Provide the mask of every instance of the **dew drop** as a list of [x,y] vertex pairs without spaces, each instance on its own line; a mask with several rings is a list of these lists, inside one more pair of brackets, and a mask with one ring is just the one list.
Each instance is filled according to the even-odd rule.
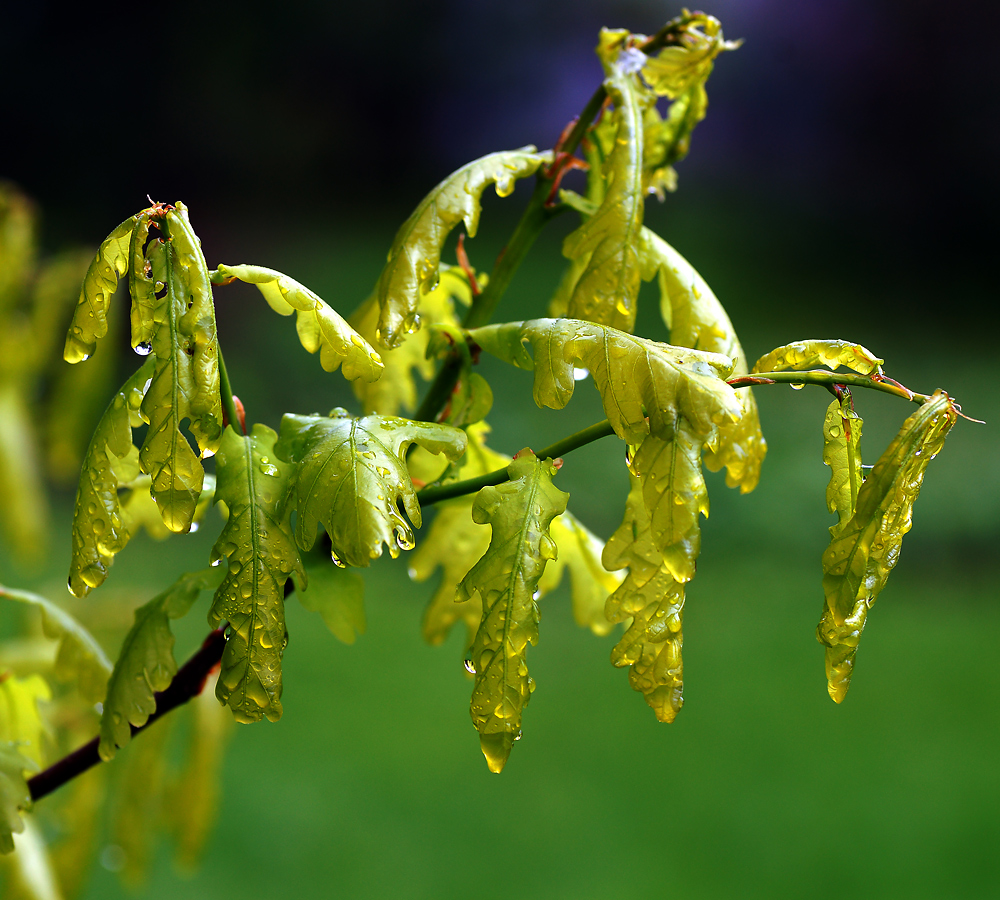
[[477,670],[470,657],[466,657],[463,662],[465,670],[470,674],[474,675],[477,674]]
[[151,343],[143,341],[139,343],[133,348],[136,354],[142,356],[148,356],[151,351]]
[[189,533],[195,533],[199,530],[200,526],[198,522],[192,522],[189,529]]
[[803,383],[791,383],[790,385],[791,389],[796,391],[801,390],[805,387]]
[[215,559],[210,563],[212,567],[216,567],[220,565],[223,559],[219,558]]
[[331,551],[331,559],[335,565],[341,568],[346,568],[346,566],[343,562],[335,552]]
[[586,379],[590,374],[588,369],[584,368],[580,368],[574,367],[573,374],[574,381],[578,382]]

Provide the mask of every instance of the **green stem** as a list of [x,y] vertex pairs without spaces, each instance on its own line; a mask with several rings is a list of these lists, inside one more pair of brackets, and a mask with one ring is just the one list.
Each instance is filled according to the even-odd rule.
[[[425,506],[468,494],[477,492],[485,486],[496,485],[507,481],[509,477],[506,467],[473,478],[438,486],[429,487],[418,492],[417,496],[421,506]],[[606,436],[615,434],[609,420],[604,420],[565,438],[539,451],[535,455],[540,459],[557,458],[573,450]]]
[[854,373],[842,373],[819,370],[789,371],[761,373],[735,377],[727,381],[732,387],[737,388],[776,383],[809,384],[825,386],[840,385],[864,388],[894,395],[921,405],[932,398],[928,395],[914,392],[897,383],[877,380],[873,377]]
[[228,374],[220,347],[218,351],[218,361],[220,377],[220,389],[222,405],[229,423],[233,426],[234,430],[242,427],[235,403]]

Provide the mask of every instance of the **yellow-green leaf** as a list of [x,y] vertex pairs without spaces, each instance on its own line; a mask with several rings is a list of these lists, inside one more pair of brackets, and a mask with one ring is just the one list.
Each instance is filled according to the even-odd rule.
[[535,683],[529,678],[526,660],[527,645],[538,641],[538,611],[534,596],[547,560],[555,559],[558,551],[548,529],[553,518],[565,511],[568,495],[551,484],[555,468],[550,460],[538,460],[530,451],[523,451],[508,467],[509,482],[481,489],[473,504],[473,519],[479,524],[491,524],[492,532],[489,549],[458,586],[459,602],[477,594],[483,606],[483,615],[470,655],[476,673],[471,705],[472,720],[480,735],[481,748],[492,772],[502,771],[514,742],[520,737],[523,707],[527,704]]
[[293,490],[296,515],[296,541],[304,551],[312,547],[320,523],[331,538],[333,558],[345,565],[363,567],[382,554],[382,544],[386,544],[392,557],[414,546],[412,529],[399,510],[400,503],[415,527],[421,526],[420,508],[406,466],[406,450],[413,442],[434,453],[442,453],[455,460],[466,451],[466,433],[449,426],[374,415],[353,419],[343,409],[334,409],[329,417],[286,415],[281,424],[281,439],[276,448],[281,457],[297,465]]
[[0,521],[4,536],[21,559],[29,562],[37,560],[43,552],[48,528],[48,503],[38,462],[39,454],[31,417],[22,392],[16,384],[0,382]]
[[296,589],[296,595],[305,609],[319,613],[332,634],[342,642],[349,645],[354,643],[358,635],[364,634],[366,630],[366,618],[364,606],[364,582],[360,573],[337,566],[323,555],[314,565],[306,565],[307,583],[305,587]]
[[569,570],[571,581],[571,600],[574,617],[578,625],[588,628],[599,637],[610,632],[614,625],[606,618],[605,607],[608,596],[616,590],[625,576],[607,571],[600,562],[605,544],[568,511],[553,519],[550,526],[550,534],[558,549],[558,558],[549,561],[538,584],[539,599],[557,588],[565,571]]
[[640,281],[640,268],[638,248],[644,205],[642,151],[643,95],[633,75],[626,74],[622,66],[615,62],[605,64],[606,73],[605,88],[615,104],[614,120],[617,127],[617,135],[611,152],[605,162],[603,176],[606,187],[602,201],[595,213],[565,238],[562,254],[572,260],[588,257],[587,266],[576,282],[568,304],[567,316],[594,322],[630,332],[634,326]]
[[34,206],[27,196],[10,182],[0,182],[0,316],[18,303],[28,286],[35,266],[36,252],[36,218]]
[[17,743],[20,752],[40,768],[44,763],[42,751],[42,737],[46,730],[38,708],[38,702],[52,700],[51,691],[45,679],[36,674],[20,679],[5,672],[0,678],[0,741]]
[[937,455],[957,417],[955,405],[945,392],[938,391],[905,421],[900,431],[879,459],[860,488],[854,515],[844,524],[835,528],[832,540],[823,556],[825,607],[817,633],[819,640],[827,646],[826,659],[829,693],[836,702],[841,702],[848,690],[859,640],[867,615],[898,559],[903,536],[911,529],[913,504],[916,500],[928,462]]
[[[365,414],[376,412],[383,415],[397,415],[400,411],[410,412],[416,408],[418,391],[415,373],[428,382],[435,374],[434,360],[427,357],[430,333],[426,328],[405,337],[396,349],[383,351],[381,355],[386,368],[383,377],[370,384],[358,379],[351,384]],[[431,290],[419,293],[417,310],[422,326],[440,324],[455,327],[459,326],[454,303],[455,299],[467,307],[471,303],[472,293],[468,278],[459,267],[441,266],[439,284]],[[349,319],[352,326],[370,343],[377,342],[378,325],[380,310],[376,296],[372,294]],[[480,277],[480,284],[485,283],[485,277]]]
[[[214,305],[208,272],[198,240],[190,226],[186,209],[179,202],[156,220],[163,238],[148,240],[145,251],[149,274],[146,280],[154,284],[156,306],[151,309],[150,346],[156,364],[140,411],[150,426],[139,455],[141,470],[152,477],[152,494],[170,531],[186,532],[190,526],[205,475],[201,463],[181,429],[183,420],[203,452],[215,452],[220,442],[222,415]],[[143,334],[141,321],[139,335],[133,318],[133,341]]]
[[36,772],[38,768],[37,764],[23,754],[15,742],[0,741],[0,853],[11,853],[14,849],[13,833],[23,833],[24,824],[19,812],[30,807],[31,799],[25,776],[25,772]]
[[125,637],[109,681],[101,719],[99,752],[102,759],[111,760],[119,747],[124,747],[131,739],[130,725],[138,727],[145,725],[149,717],[156,709],[155,693],[165,690],[169,686],[177,672],[177,664],[173,653],[174,639],[168,620],[184,616],[203,590],[215,588],[220,580],[222,570],[209,569],[184,575],[168,589],[135,611],[133,626]]
[[237,280],[256,285],[272,309],[284,317],[296,312],[296,328],[302,346],[310,353],[319,352],[322,368],[328,372],[333,372],[343,364],[343,376],[349,380],[360,379],[366,382],[373,382],[380,378],[384,368],[382,359],[372,346],[333,309],[312,291],[294,280],[276,271],[259,266],[243,265],[230,266],[220,265],[212,275],[213,281]]
[[659,721],[672,722],[683,703],[682,618],[684,602],[684,584],[674,579],[657,546],[643,495],[642,483],[634,474],[622,524],[608,541],[601,561],[608,570],[629,569],[626,578],[606,602],[606,617],[614,623],[632,620],[626,632],[612,650],[611,661],[617,667],[630,666],[629,681],[633,689],[643,694]]
[[97,340],[104,337],[108,330],[108,308],[119,281],[129,268],[129,251],[132,234],[138,221],[146,214],[140,213],[120,224],[102,243],[85,276],[78,303],[73,316],[64,347],[64,358],[72,364],[88,359],[95,351]]
[[419,327],[418,313],[421,293],[432,290],[437,284],[442,247],[449,233],[460,222],[464,222],[466,232],[470,238],[476,235],[481,207],[481,196],[487,185],[493,183],[499,196],[506,197],[513,191],[515,180],[532,175],[550,157],[529,146],[517,150],[492,153],[470,163],[448,176],[427,195],[397,232],[376,288],[376,293],[381,310],[379,324],[379,341],[390,349],[398,346],[406,335]]
[[75,596],[82,597],[103,583],[116,554],[123,549],[129,538],[122,514],[118,491],[122,483],[137,475],[138,459],[132,441],[132,429],[142,424],[139,409],[153,369],[153,361],[149,360],[130,377],[112,399],[97,426],[85,456],[76,498],[71,534],[72,552],[68,586]]
[[670,24],[673,38],[653,56],[645,57],[641,71],[643,79],[656,94],[674,99],[679,97],[696,85],[705,83],[711,72],[715,57],[722,51],[737,49],[741,41],[725,41],[719,20],[712,16],[699,12],[691,13],[686,10]]
[[301,560],[288,524],[286,508],[292,467],[280,460],[275,451],[276,432],[258,423],[248,436],[238,435],[231,426],[226,429],[217,459],[217,496],[229,509],[229,520],[212,550],[212,563],[225,559],[229,568],[215,595],[208,620],[214,627],[227,620],[229,624],[216,693],[220,701],[229,705],[239,722],[255,722],[266,716],[272,722],[281,717],[281,658],[286,642],[283,585],[293,572],[303,575]]
[[112,666],[100,645],[90,633],[74,617],[51,601],[37,594],[0,586],[0,597],[35,606],[41,610],[43,632],[48,639],[60,640],[55,663],[56,676],[63,681],[76,680],[81,694],[89,703],[103,701]]
[[852,411],[849,399],[845,398],[844,402],[837,400],[832,401],[826,413],[823,430],[824,439],[823,462],[831,468],[830,479],[826,492],[827,505],[830,512],[838,514],[838,524],[831,527],[831,532],[836,533],[854,514],[859,490],[863,480],[861,456],[859,444],[862,432],[863,420]]
[[[612,328],[571,319],[540,319],[474,328],[468,335],[488,352],[520,368],[534,370],[534,401],[539,405],[561,410],[568,402],[575,388],[574,367],[588,368],[601,395],[605,412],[619,438],[636,445],[649,433],[670,437],[678,415],[683,415],[700,435],[710,435],[719,425],[738,420],[744,411],[732,388],[725,381],[733,367],[732,360],[718,354],[677,347],[633,336]],[[523,342],[531,342],[534,358],[524,349]]]
[[841,340],[803,340],[779,347],[759,359],[752,369],[752,373],[764,373],[776,371],[811,369],[820,364],[834,370],[842,365],[862,375],[879,373],[884,360],[876,357],[862,345]]

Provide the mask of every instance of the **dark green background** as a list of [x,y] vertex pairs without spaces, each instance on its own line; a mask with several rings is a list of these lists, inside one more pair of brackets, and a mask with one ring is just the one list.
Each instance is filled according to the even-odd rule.
[[[432,649],[419,640],[419,620],[434,583],[411,587],[404,562],[381,561],[365,573],[369,630],[352,648],[337,643],[317,617],[290,601],[283,721],[238,729],[227,759],[220,822],[194,880],[179,879],[164,846],[147,889],[150,896],[455,897],[996,897],[1000,818],[996,544],[1000,531],[993,271],[987,265],[995,187],[996,118],[988,95],[997,73],[931,4],[770,3],[711,8],[747,46],[722,60],[709,88],[713,107],[680,171],[681,190],[647,219],[702,272],[730,311],[751,359],[790,339],[820,336],[856,339],[887,359],[887,372],[917,390],[949,389],[986,427],[960,421],[928,475],[899,564],[868,623],[850,696],[839,708],[827,698],[815,628],[822,600],[819,559],[827,538],[820,428],[828,395],[776,386],[757,391],[770,451],[759,490],[742,498],[711,476],[712,513],[685,617],[686,706],[672,726],[660,725],[608,659],[612,639],[597,639],[573,625],[564,588],[543,601],[541,643],[528,656],[538,686],[507,770],[489,774],[469,719],[459,637]],[[346,313],[369,293],[397,225],[431,184],[469,157],[500,147],[549,142],[593,88],[598,74],[589,53],[597,23],[653,30],[674,10],[648,4],[540,4],[368,4],[343,13],[306,4],[229,23],[205,10],[198,28],[138,11],[130,24],[57,20],[45,3],[20,11],[20,49],[48,48],[27,88],[5,76],[4,108],[21,116],[23,141],[2,147],[3,171],[42,200],[48,242],[95,241],[143,203],[143,193],[187,200],[209,262],[255,262],[288,271]],[[353,405],[344,383],[298,349],[291,322],[270,316],[253,289],[219,292],[219,331],[234,384],[253,418],[277,426],[281,414]],[[563,414],[533,407],[528,375],[483,362],[497,393],[493,445],[507,452],[548,442],[603,417],[589,381]],[[605,538],[619,522],[627,483],[620,444],[607,440],[572,454],[558,478],[576,514]],[[144,602],[182,570],[202,566],[213,538],[211,522],[196,535],[155,546],[140,536],[116,562],[106,589]],[[573,223],[555,222],[518,274],[501,313],[507,319],[541,314],[562,268],[558,241]],[[481,236],[467,245],[474,264],[487,269],[525,199],[523,187],[508,201],[486,200]],[[901,400],[861,396],[865,459],[872,463],[909,411]],[[205,631],[203,602],[179,627],[178,656],[191,652]],[[33,581],[62,597],[69,537],[62,531],[51,574]],[[663,339],[653,291],[643,291],[640,331]],[[97,864],[87,897],[118,896],[117,880]],[[103,28],[112,30],[88,69],[80,48]],[[520,74],[541,65],[544,88]]]

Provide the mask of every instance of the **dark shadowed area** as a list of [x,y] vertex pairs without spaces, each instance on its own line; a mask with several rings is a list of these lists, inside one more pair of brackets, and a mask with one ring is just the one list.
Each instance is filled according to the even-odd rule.
[[[984,1],[952,8],[919,0],[720,0],[706,7],[744,47],[720,57],[708,86],[710,109],[679,169],[679,191],[647,206],[647,221],[698,268],[729,310],[751,360],[792,339],[829,336],[861,342],[886,359],[886,371],[919,392],[944,387],[987,426],[960,422],[928,475],[898,567],[870,618],[850,695],[841,707],[828,700],[814,628],[822,602],[820,557],[828,540],[820,430],[828,394],[776,386],[757,390],[769,451],[759,490],[742,498],[711,476],[712,513],[685,614],[685,707],[672,726],[660,725],[608,659],[611,643],[574,626],[565,587],[545,600],[540,644],[528,656],[539,687],[525,714],[524,736],[501,777],[487,772],[469,716],[460,637],[431,649],[419,637],[421,611],[435,584],[410,584],[404,561],[380,560],[366,575],[367,633],[351,647],[336,642],[315,614],[289,604],[283,721],[238,729],[228,755],[219,823],[199,872],[184,880],[162,848],[146,890],[149,897],[570,898],[654,897],[981,898],[996,892],[1000,810],[996,544],[1000,536],[1000,463],[996,454],[994,221],[998,200],[1000,66],[990,43],[998,16]],[[116,224],[154,200],[185,201],[210,265],[248,262],[276,268],[307,284],[345,315],[370,293],[398,225],[433,184],[473,157],[530,143],[549,148],[601,81],[593,48],[601,25],[653,33],[678,7],[636,0],[508,0],[501,2],[244,3],[234,7],[183,0],[164,7],[63,9],[47,2],[11,5],[0,14],[0,177],[18,182],[42,208],[45,247],[95,246]],[[219,333],[235,388],[254,418],[276,428],[282,413],[357,407],[346,382],[300,351],[291,322],[274,317],[251,288],[219,291]],[[564,414],[534,408],[528,374],[483,361],[498,400],[490,417],[497,450],[544,445],[603,417],[596,394],[585,382]],[[600,442],[569,457],[558,479],[578,517],[605,539],[618,524],[628,479],[617,442]],[[219,523],[213,519],[197,535],[155,545],[142,535],[116,561],[107,589],[145,602],[180,572],[202,566]],[[538,240],[499,311],[502,320],[541,316],[564,267],[559,242],[574,225],[566,215]],[[530,192],[524,184],[508,200],[486,197],[480,235],[465,245],[475,267],[489,270]],[[870,463],[910,412],[900,400],[860,397]],[[20,579],[53,597],[65,597],[69,494],[49,571]],[[204,603],[178,625],[178,657],[191,653],[205,632]],[[653,289],[644,288],[637,332],[663,340]],[[86,897],[119,896],[116,877],[97,864]]]

